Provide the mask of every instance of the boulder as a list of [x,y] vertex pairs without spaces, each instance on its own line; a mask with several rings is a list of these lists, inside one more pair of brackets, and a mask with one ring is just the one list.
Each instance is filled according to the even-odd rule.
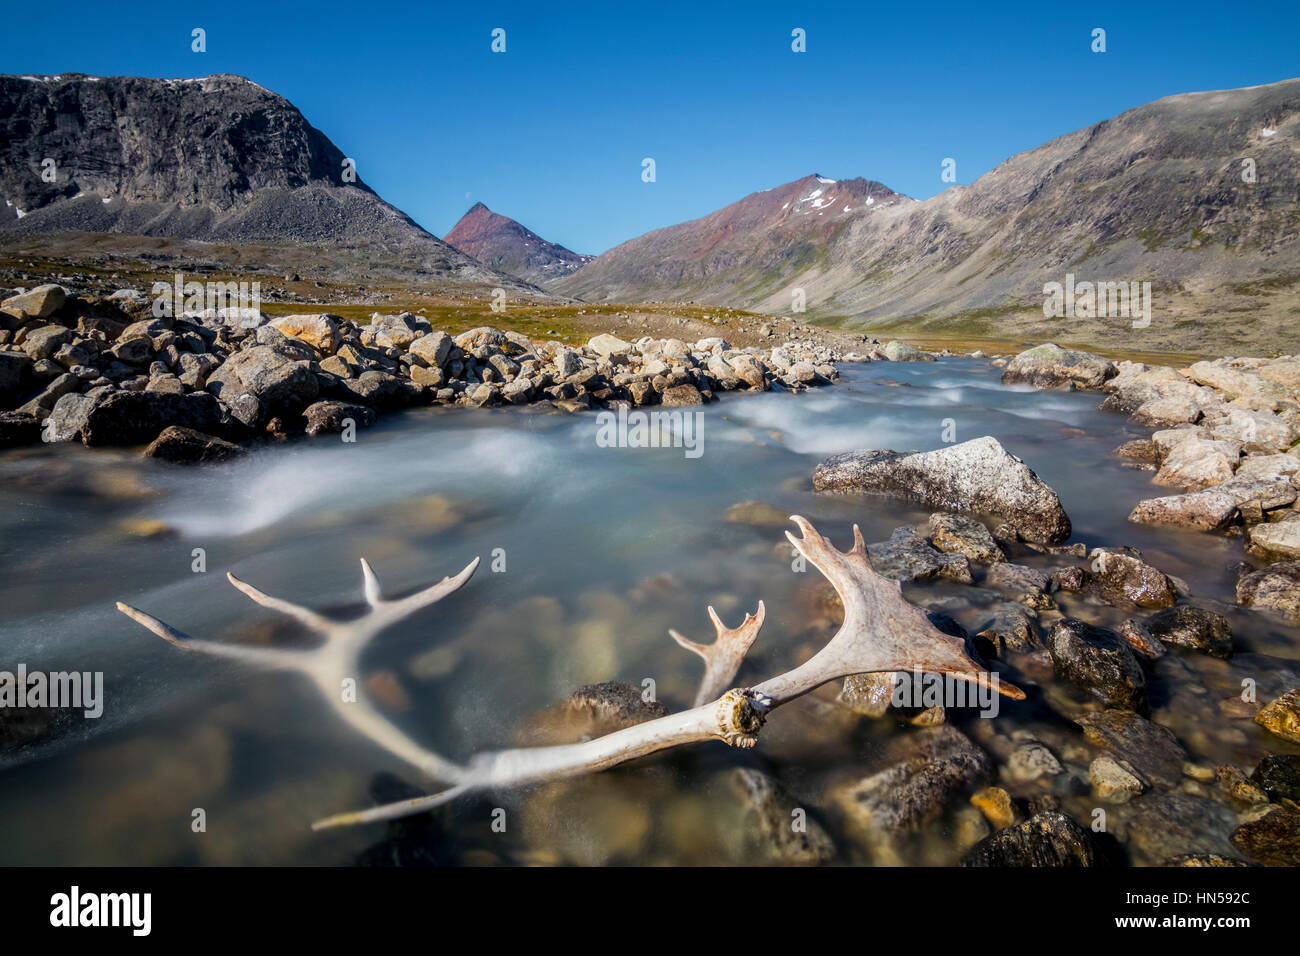
[[24,386],[25,375],[31,366],[31,359],[25,353],[13,351],[0,350],[0,407],[8,408],[20,397]]
[[15,314],[23,313],[36,318],[47,318],[60,310],[68,299],[67,290],[56,284],[45,284],[5,299],[0,304],[0,309]]
[[1049,544],[1063,543],[1071,533],[1071,524],[1055,492],[1018,458],[1007,453],[995,438],[985,437],[923,453],[901,453],[888,450],[867,450],[834,456],[823,461],[814,472],[814,488],[819,491],[854,491],[890,495],[920,501],[931,507],[987,514],[1000,518],[1026,540]]
[[1175,783],[1182,779],[1183,767],[1190,757],[1171,731],[1130,710],[1108,709],[1097,713],[1085,714],[1076,719],[1089,743],[1102,748],[1147,782]]
[[685,384],[669,387],[664,391],[661,398],[661,405],[672,407],[679,407],[699,405],[705,404],[703,397],[695,385]]
[[296,314],[274,318],[266,327],[274,328],[286,336],[305,343],[325,355],[332,355],[341,343],[339,325],[343,320],[339,317],[326,314]]
[[225,461],[245,455],[245,451],[239,446],[196,430],[179,426],[165,427],[144,452],[145,457],[155,458],[177,464],[201,464]]
[[1057,675],[1083,687],[1110,705],[1137,710],[1145,710],[1147,701],[1145,676],[1128,643],[1115,632],[1072,618],[1065,618],[1056,622],[1047,635],[1046,644]]
[[412,342],[409,352],[421,359],[431,367],[442,368],[449,360],[453,346],[452,340],[445,332],[435,331],[420,337]]
[[730,773],[733,783],[756,825],[752,830],[765,855],[774,862],[797,865],[814,865],[827,862],[835,856],[834,843],[819,822],[810,818],[804,819],[804,826],[798,830],[792,826],[792,815],[797,803],[773,778],[752,768],[736,768]]
[[892,340],[884,348],[884,353],[888,360],[896,362],[930,362],[935,361],[934,356],[897,340]]
[[616,354],[627,355],[635,350],[632,344],[611,334],[605,333],[593,337],[587,344],[587,348],[603,358],[607,359]]
[[945,552],[964,554],[969,560],[987,563],[994,563],[1004,560],[1005,555],[983,523],[965,515],[942,513],[933,513],[928,520],[930,537],[935,548]]
[[1279,562],[1262,569],[1245,574],[1237,582],[1236,590],[1238,602],[1244,605],[1268,609],[1278,612],[1291,621],[1300,622],[1300,562]]
[[1289,800],[1300,804],[1300,754],[1277,754],[1265,756],[1251,773],[1250,779],[1274,802]]
[[1133,523],[1179,526],[1204,531],[1215,531],[1226,527],[1234,521],[1238,514],[1237,502],[1233,496],[1220,491],[1211,489],[1199,492],[1148,499],[1139,502],[1127,518]]
[[1025,351],[1017,355],[1005,368],[1002,377],[1003,384],[1023,383],[1041,387],[1057,387],[1073,385],[1081,388],[1098,389],[1118,373],[1113,363],[1101,356],[1077,350],[1067,349],[1048,343]]
[[1230,657],[1233,649],[1231,629],[1228,619],[1221,614],[1200,608],[1184,605],[1170,608],[1154,615],[1144,622],[1148,632],[1163,645],[1171,645],[1190,649],[1222,659]]
[[62,346],[73,341],[73,333],[65,327],[57,325],[47,325],[28,331],[21,346],[26,355],[33,360],[52,359]]
[[1300,688],[1291,690],[1272,701],[1260,710],[1255,719],[1256,723],[1275,735],[1293,743],[1300,743]]
[[[88,446],[115,446],[144,444],[153,441],[167,426],[178,425],[205,433],[222,430],[222,417],[220,405],[214,397],[206,393],[178,394],[147,392],[114,391],[94,399],[79,429],[82,442]],[[71,395],[59,400],[66,401]]]
[[313,403],[304,410],[305,430],[311,436],[342,432],[349,420],[358,428],[369,427],[376,422],[376,413],[370,407],[331,400],[324,400]]
[[1286,806],[1278,806],[1258,818],[1245,822],[1232,833],[1231,842],[1252,860],[1268,865],[1293,867],[1300,866],[1300,809]]
[[[288,358],[269,345],[255,345],[235,353],[207,377],[205,388],[229,406],[236,418],[250,427],[259,428],[274,416],[295,415],[317,398],[321,387],[308,362]],[[250,395],[255,401],[239,400],[244,395]]]
[[1300,519],[1293,519],[1279,522],[1258,524],[1250,529],[1248,551],[1253,555],[1272,561],[1300,561]]
[[1128,602],[1143,608],[1169,608],[1176,602],[1177,592],[1171,579],[1162,572],[1131,555],[1118,550],[1095,548],[1089,555],[1090,569],[1087,581],[1109,602]]
[[970,867],[1090,867],[1105,865],[1108,861],[1092,834],[1058,811],[1044,811],[1021,823],[1004,828],[981,841],[963,859],[960,865]]

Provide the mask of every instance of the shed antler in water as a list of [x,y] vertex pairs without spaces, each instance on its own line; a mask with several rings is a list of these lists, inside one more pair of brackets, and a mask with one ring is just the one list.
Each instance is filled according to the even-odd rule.
[[271,597],[229,575],[231,583],[257,603],[289,615],[325,638],[323,645],[306,651],[236,646],[195,640],[145,613],[119,602],[118,610],[178,647],[270,667],[299,670],[309,676],[344,720],[385,749],[450,788],[436,794],[327,818],[314,824],[315,829],[398,818],[434,808],[468,791],[516,786],[598,771],[661,750],[714,738],[738,747],[752,747],[770,711],[837,678],[868,672],[918,671],[941,674],[991,688],[1017,700],[1025,697],[1019,689],[994,679],[965,653],[963,639],[938,631],[922,610],[906,601],[898,584],[873,570],[860,530],[854,525],[854,545],[848,553],[837,550],[803,517],[792,516],[802,535],[785,534],[795,548],[832,583],[844,607],[844,621],[832,639],[805,664],[753,687],[726,690],[763,623],[763,604],[736,629],[727,628],[710,607],[718,638],[713,645],[699,645],[672,631],[673,639],[704,658],[707,667],[693,708],[579,743],[479,753],[462,767],[414,742],[361,697],[349,704],[340,695],[343,680],[357,676],[360,652],[381,630],[459,589],[479,565],[477,558],[457,575],[401,600],[383,600],[378,580],[367,562],[361,561],[370,611],[355,621],[337,622],[294,604]]

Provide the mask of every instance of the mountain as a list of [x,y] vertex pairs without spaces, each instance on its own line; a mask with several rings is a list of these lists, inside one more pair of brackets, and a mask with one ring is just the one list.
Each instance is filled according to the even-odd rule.
[[473,205],[445,237],[446,242],[492,268],[540,285],[568,275],[593,260],[593,256],[577,254],[560,245],[545,240],[514,220],[491,211],[487,206],[480,202]]
[[[158,237],[218,243],[268,243],[281,246],[329,246],[343,269],[374,267],[439,279],[518,286],[432,235],[378,196],[358,174],[345,181],[345,154],[285,99],[240,76],[228,75],[175,80],[66,74],[54,76],[0,76],[0,237],[87,233]],[[45,181],[46,160],[53,160],[54,182]]]
[[[1026,330],[1059,335],[1063,320],[1043,317],[1044,284],[1065,281],[1067,272],[1091,281],[1152,281],[1155,302],[1152,325],[1129,336],[1128,343],[1170,348],[1202,342],[1258,342],[1276,349],[1275,332],[1300,346],[1296,285],[1300,272],[1300,79],[1265,86],[1169,96],[1013,156],[968,186],[956,186],[919,203],[871,183],[872,203],[850,200],[838,191],[863,182],[830,183],[813,176],[749,197],[701,219],[656,231],[622,244],[553,286],[556,290],[594,301],[683,300],[789,314],[795,287],[806,290],[808,318],[858,327],[899,323],[983,333]],[[1074,319],[1066,331],[1100,335],[1130,324]],[[1253,160],[1255,182],[1244,181],[1244,160]],[[798,213],[821,199],[817,214]]]

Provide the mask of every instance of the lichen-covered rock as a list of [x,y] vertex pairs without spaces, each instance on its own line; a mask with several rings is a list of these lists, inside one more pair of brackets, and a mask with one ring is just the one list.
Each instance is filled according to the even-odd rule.
[[906,525],[895,530],[888,541],[868,545],[868,554],[874,569],[886,577],[900,581],[926,580],[938,577],[970,584],[972,579],[968,560],[965,555],[944,553],[930,546],[926,539]]
[[1257,607],[1275,611],[1292,621],[1300,621],[1300,562],[1281,562],[1246,574],[1239,579],[1236,588],[1238,602],[1244,605]]
[[1110,602],[1126,602],[1145,608],[1159,608],[1170,607],[1176,602],[1177,593],[1172,581],[1164,573],[1129,554],[1114,549],[1096,548],[1089,554],[1090,570],[1087,580]]
[[923,453],[902,453],[886,450],[868,450],[834,456],[823,461],[814,472],[814,487],[820,491],[856,491],[895,496],[923,502],[930,507],[987,514],[998,517],[1026,540],[1054,545],[1065,541],[1071,533],[1071,524],[1055,492],[1018,458],[1007,453],[995,438],[985,437]]
[[884,354],[889,361],[900,362],[914,362],[918,361],[925,362],[935,361],[934,356],[897,340],[892,340],[884,348]]
[[928,523],[931,540],[935,548],[945,552],[964,554],[969,560],[987,563],[994,563],[1005,559],[1004,553],[983,523],[965,515],[942,513],[935,513],[930,516]]
[[1147,701],[1145,677],[1128,643],[1114,632],[1073,618],[1065,618],[1052,625],[1045,642],[1058,675],[1085,688],[1108,704],[1135,710],[1145,710]]
[[295,314],[276,318],[269,322],[268,326],[276,329],[286,336],[296,339],[309,345],[324,355],[332,355],[340,344],[339,318],[328,314]]
[[1253,556],[1273,561],[1300,561],[1300,518],[1291,520],[1258,524],[1250,529],[1248,550]]
[[1061,348],[1051,342],[1019,353],[1004,369],[1002,380],[1004,384],[1023,383],[1046,388],[1073,385],[1081,388],[1098,389],[1118,373],[1115,365],[1104,357],[1083,351]]
[[1058,811],[1045,811],[1023,822],[1000,830],[977,844],[961,861],[961,866],[976,867],[1092,867],[1107,864],[1107,857],[1098,847],[1092,834]]

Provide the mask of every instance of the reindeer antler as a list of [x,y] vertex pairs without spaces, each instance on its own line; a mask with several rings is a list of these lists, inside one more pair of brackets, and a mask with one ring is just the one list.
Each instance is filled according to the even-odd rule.
[[765,618],[765,606],[761,600],[755,614],[747,614],[739,627],[732,629],[725,626],[711,605],[707,609],[718,636],[712,645],[702,645],[686,638],[675,630],[670,629],[669,634],[678,644],[703,658],[706,665],[705,673],[694,701],[694,706],[699,706],[719,696],[727,687],[735,676],[744,657],[756,638]]
[[831,581],[845,608],[844,623],[824,648],[801,666],[752,688],[720,689],[731,681],[766,617],[763,604],[736,629],[726,628],[711,607],[709,611],[719,637],[714,645],[697,645],[671,630],[674,639],[706,660],[706,672],[694,707],[580,743],[480,753],[464,768],[419,746],[364,702],[344,703],[338,691],[344,677],[354,676],[361,648],[383,628],[458,589],[476,569],[478,558],[456,576],[400,601],[383,601],[372,570],[363,560],[366,594],[373,611],[354,622],[334,622],[298,605],[272,598],[230,576],[236,587],[263,605],[289,614],[327,638],[323,647],[305,651],[239,647],[197,641],[142,612],[119,602],[120,611],[175,645],[268,666],[294,668],[310,675],[343,718],[381,746],[451,787],[439,793],[333,817],[312,824],[314,829],[393,819],[426,811],[473,790],[504,788],[598,771],[665,749],[711,739],[740,747],[752,747],[770,711],[832,680],[860,672],[918,670],[952,676],[995,689],[1016,700],[1025,698],[1021,690],[990,677],[965,652],[961,640],[936,629],[922,611],[904,600],[899,583],[883,577],[872,568],[860,530],[854,525],[854,547],[840,553],[802,517],[792,516],[803,537],[786,534],[793,545]]

